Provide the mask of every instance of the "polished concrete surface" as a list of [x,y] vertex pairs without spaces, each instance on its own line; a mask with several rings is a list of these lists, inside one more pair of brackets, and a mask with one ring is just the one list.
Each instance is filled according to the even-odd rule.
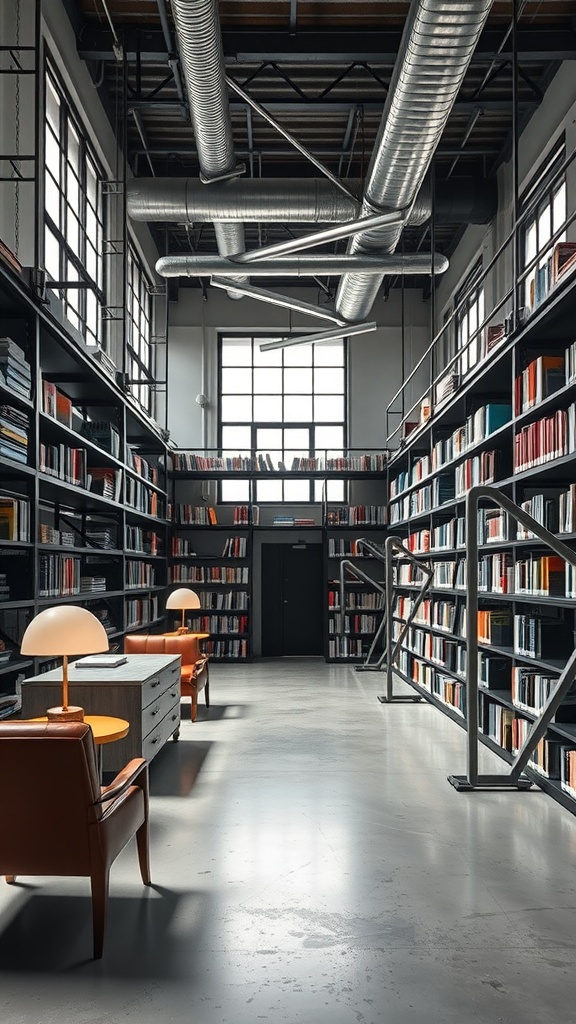
[[[92,962],[89,884],[85,879],[24,878],[16,888],[0,884],[0,1021],[4,1024],[255,1024],[259,1022],[321,1024],[467,1024],[576,1022],[576,818],[539,791],[457,793],[446,781],[447,774],[465,771],[465,733],[427,704],[378,704],[383,677],[314,659],[260,662],[249,666],[212,666],[212,708],[191,725],[184,705],[181,741],[162,750],[151,767],[152,890],[141,887],[133,844],[124,850],[112,869],[109,923],[103,960]],[[483,751],[482,771],[503,771],[503,762]]]

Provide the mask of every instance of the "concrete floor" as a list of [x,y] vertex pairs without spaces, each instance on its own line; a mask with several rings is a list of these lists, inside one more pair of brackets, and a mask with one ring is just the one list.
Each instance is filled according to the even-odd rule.
[[[20,887],[0,886],[0,1021],[4,1024],[185,1024],[256,1024],[261,1021],[315,1024],[465,1024],[469,1022],[538,1024],[576,1021],[574,962],[576,947],[576,818],[539,791],[459,794],[446,782],[447,774],[465,771],[465,733],[428,704],[380,706],[381,676],[311,659],[212,667],[212,708],[193,726],[185,717],[180,743],[167,745],[152,764],[152,890],[141,887],[132,843],[112,868],[110,915],[103,961],[92,962],[89,882],[83,879],[23,878]],[[503,762],[483,751],[481,770],[503,771]]]

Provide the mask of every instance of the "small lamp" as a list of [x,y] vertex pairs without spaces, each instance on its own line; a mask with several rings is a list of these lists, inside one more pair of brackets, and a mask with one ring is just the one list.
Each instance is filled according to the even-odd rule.
[[70,707],[68,703],[68,656],[89,654],[107,651],[109,647],[108,636],[100,621],[87,609],[72,605],[63,605],[49,608],[41,612],[31,621],[24,634],[21,646],[21,654],[29,655],[61,656],[63,660],[62,699],[62,706],[48,709],[47,716],[49,720],[66,721],[83,721],[84,711],[79,707]]
[[181,626],[177,629],[178,634],[184,634],[188,632],[185,622],[185,611],[189,609],[198,609],[201,605],[199,597],[195,592],[188,588],[179,588],[171,593],[168,597],[166,604],[167,609],[182,609],[182,619]]

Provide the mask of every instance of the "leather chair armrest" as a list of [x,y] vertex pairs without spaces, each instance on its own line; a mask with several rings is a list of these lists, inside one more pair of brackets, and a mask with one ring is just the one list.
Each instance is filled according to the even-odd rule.
[[104,803],[116,799],[129,789],[138,779],[143,772],[145,778],[139,783],[147,794],[148,788],[148,776],[147,774],[148,762],[145,758],[134,758],[119,772],[114,779],[108,786],[102,787],[101,795],[95,801],[96,804]]

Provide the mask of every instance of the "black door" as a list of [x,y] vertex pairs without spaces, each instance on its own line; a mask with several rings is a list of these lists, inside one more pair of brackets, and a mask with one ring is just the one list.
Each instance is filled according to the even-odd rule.
[[318,544],[262,544],[262,654],[266,657],[321,655],[323,651],[323,593],[322,546]]

